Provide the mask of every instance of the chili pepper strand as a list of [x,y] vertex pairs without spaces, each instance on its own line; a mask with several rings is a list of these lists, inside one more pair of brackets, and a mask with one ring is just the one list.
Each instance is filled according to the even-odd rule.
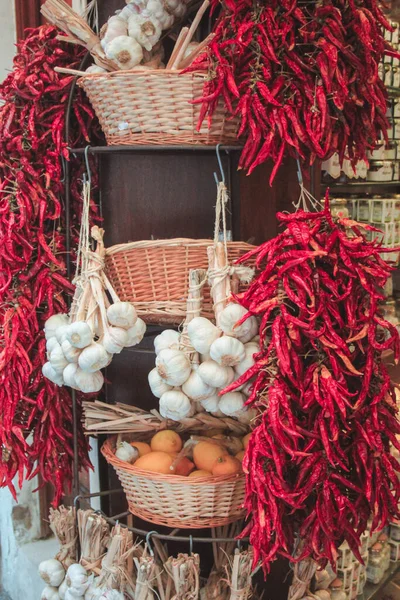
[[[400,356],[399,332],[381,315],[379,303],[384,296],[382,289],[393,268],[382,260],[380,254],[386,251],[377,240],[367,241],[363,231],[376,229],[347,219],[335,219],[330,215],[328,196],[323,211],[317,213],[277,214],[285,230],[240,260],[256,259],[259,274],[247,290],[235,298],[249,311],[245,318],[254,315],[261,316],[260,337],[260,352],[254,356],[255,365],[224,392],[234,389],[247,381],[253,381],[249,402],[260,410],[244,461],[246,476],[246,500],[249,522],[243,535],[249,535],[255,550],[255,563],[260,559],[266,572],[271,562],[279,555],[298,560],[311,557],[323,566],[329,560],[334,566],[339,546],[345,539],[360,561],[360,537],[371,517],[373,529],[381,529],[390,519],[399,517],[400,484],[398,476],[400,465],[390,452],[390,444],[400,447],[396,437],[400,430],[393,386],[382,358],[382,351],[391,349],[397,362]],[[302,541],[295,556],[295,541]]]
[[[51,482],[55,487],[54,504],[58,503],[72,479],[72,459],[71,398],[67,391],[52,384],[42,376],[41,367],[47,359],[43,329],[45,320],[53,314],[67,311],[67,298],[73,290],[66,278],[65,260],[66,256],[63,205],[63,172],[60,157],[69,158],[64,136],[67,101],[72,78],[58,75],[54,70],[55,66],[78,68],[82,55],[81,50],[56,40],[57,28],[46,26],[28,31],[26,39],[19,44],[13,70],[0,87],[0,94],[4,103],[0,109],[0,279],[0,400],[2,456],[0,474],[0,485],[8,486],[15,496],[13,479],[18,474],[18,483],[39,473],[43,482]],[[84,143],[76,115],[96,137],[98,128],[92,108],[79,89],[74,97],[70,144]],[[81,163],[72,158],[72,237],[76,242],[81,208],[79,182],[82,178]],[[79,455],[82,468],[89,467],[87,440],[79,429]],[[93,169],[94,185],[97,177]]]

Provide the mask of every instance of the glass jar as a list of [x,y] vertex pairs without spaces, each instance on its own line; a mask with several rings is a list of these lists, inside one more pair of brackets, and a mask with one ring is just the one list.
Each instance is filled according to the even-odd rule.
[[[400,542],[400,520],[395,519],[397,520],[392,521],[390,527],[390,536],[391,540]],[[399,300],[399,307],[400,305],[400,298]]]
[[357,220],[360,222],[370,222],[371,220],[371,200],[367,199],[359,199],[358,203]]
[[349,211],[347,205],[347,198],[330,198],[330,211],[332,216],[340,218],[349,218]]
[[389,540],[390,556],[390,561],[393,562],[399,562],[400,560],[400,542],[391,540],[390,542]]
[[393,176],[393,161],[371,161],[370,163],[369,170],[367,176],[367,180],[376,182],[391,181]]
[[378,223],[390,223],[393,218],[393,214],[394,200],[391,198],[384,198],[380,196],[374,196],[371,201],[371,221]]
[[400,195],[397,194],[393,196],[393,219],[396,223],[400,221]]
[[343,583],[341,579],[337,578],[332,582],[330,587],[331,591],[331,596],[332,600],[347,600],[347,596],[343,588]]
[[378,538],[378,544],[379,542],[382,546],[382,563],[384,572],[389,568],[390,564],[390,548],[388,542],[388,535],[385,533],[381,533]]
[[383,577],[384,573],[383,566],[382,547],[380,543],[375,543],[370,550],[369,563],[366,572],[367,580],[375,585],[379,583]]

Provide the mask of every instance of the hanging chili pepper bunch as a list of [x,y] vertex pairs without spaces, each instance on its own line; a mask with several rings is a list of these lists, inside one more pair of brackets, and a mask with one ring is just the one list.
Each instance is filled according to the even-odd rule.
[[[44,322],[53,314],[67,311],[66,297],[74,291],[66,277],[63,196],[63,172],[61,156],[68,160],[68,153],[64,139],[66,109],[72,78],[61,76],[54,72],[54,66],[78,68],[83,53],[74,46],[60,43],[56,38],[58,30],[51,26],[29,31],[25,41],[19,44],[13,70],[1,86],[0,93],[4,103],[0,109],[0,380],[0,430],[2,449],[0,460],[0,485],[9,487],[14,494],[13,478],[18,474],[20,485],[24,478],[40,473],[42,482],[53,482],[55,489],[54,504],[58,503],[64,491],[64,484],[72,481],[72,407],[69,391],[57,387],[43,377],[41,370],[47,359],[43,329]],[[94,114],[85,97],[78,90],[72,104],[72,143],[82,145],[94,120]],[[72,162],[73,237],[77,228],[81,208],[78,182],[81,178],[80,162]],[[88,445],[81,430],[79,436],[79,453],[82,467],[88,467]]]
[[255,167],[271,157],[275,163],[271,177],[272,182],[286,152],[299,157],[311,165],[316,158],[326,159],[339,151],[341,162],[347,154],[353,165],[366,157],[366,153],[382,134],[385,138],[388,125],[386,118],[387,98],[385,87],[378,75],[378,66],[385,52],[383,29],[391,29],[379,7],[377,0],[325,0],[321,2],[293,0],[211,0],[213,10],[222,7],[215,28],[215,36],[209,47],[208,55],[203,53],[190,69],[208,69],[209,77],[205,84],[200,122],[208,116],[210,120],[221,99],[231,115],[238,115],[240,119],[239,135],[243,137],[245,143],[239,166],[251,173]]
[[247,475],[246,506],[250,520],[243,535],[249,535],[255,552],[255,562],[261,559],[265,570],[278,555],[298,560],[310,557],[322,564],[336,561],[338,547],[345,539],[360,562],[359,539],[371,517],[373,529],[382,528],[390,519],[399,517],[400,486],[398,476],[400,465],[390,452],[390,443],[400,449],[396,436],[400,429],[391,381],[381,356],[382,350],[393,349],[396,362],[400,355],[399,336],[395,327],[381,316],[378,303],[385,297],[381,291],[392,269],[379,257],[383,249],[377,241],[367,241],[360,228],[374,229],[347,219],[332,219],[327,198],[325,210],[315,213],[300,211],[294,214],[278,214],[278,219],[286,227],[282,233],[248,254],[243,260],[256,257],[260,274],[238,300],[248,311],[248,315],[260,317],[260,352],[254,356],[255,364],[224,393],[253,380],[253,390],[249,402],[258,407],[260,412],[244,461],[244,468]]

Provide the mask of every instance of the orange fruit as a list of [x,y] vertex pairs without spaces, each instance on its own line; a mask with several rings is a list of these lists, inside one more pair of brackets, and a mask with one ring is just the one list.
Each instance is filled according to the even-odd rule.
[[247,449],[250,438],[252,434],[253,433],[250,433],[248,434],[242,438],[243,446],[245,450]]
[[182,440],[178,434],[174,431],[170,430],[165,430],[159,432],[155,434],[151,440],[150,445],[153,452],[159,451],[167,453],[172,453],[179,452],[181,449],[183,444]]
[[158,452],[151,452],[139,458],[134,464],[134,466],[140,469],[157,473],[164,474],[169,474],[171,475],[175,473],[171,469],[172,464],[174,460],[168,453],[162,452],[156,451]]
[[226,475],[234,475],[242,472],[242,465],[240,461],[236,458],[229,455],[219,457],[212,468],[212,475],[216,477]]
[[188,458],[184,457],[183,456],[175,466],[174,473],[174,474],[184,476],[188,476],[192,472],[195,467],[194,463],[189,460]]
[[206,471],[211,472],[214,464],[217,459],[223,456],[228,455],[226,449],[218,445],[212,443],[206,442],[200,442],[194,446],[193,453],[193,460],[197,468],[197,469]]
[[139,457],[140,457],[151,452],[151,449],[149,444],[142,442],[131,442],[131,446],[136,448],[137,449],[139,453]]
[[239,460],[242,461],[244,457],[245,453],[245,451],[243,450],[239,452],[234,456]]
[[194,470],[189,474],[189,478],[195,478],[208,477],[212,477],[212,473],[204,470]]

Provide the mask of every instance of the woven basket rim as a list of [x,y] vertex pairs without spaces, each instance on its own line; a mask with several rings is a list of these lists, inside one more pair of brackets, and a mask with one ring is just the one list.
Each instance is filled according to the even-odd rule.
[[203,71],[185,72],[183,70],[159,69],[131,69],[129,70],[120,70],[102,73],[88,73],[79,77],[78,83],[82,82],[87,79],[93,79],[107,77],[105,78],[117,77],[123,75],[129,74],[145,76],[159,76],[163,77],[168,76],[184,76],[197,77],[204,80],[207,78],[207,73]]
[[[214,244],[214,240],[210,239],[178,238],[172,238],[170,239],[146,240],[133,241],[114,245],[106,248],[106,255],[112,255],[123,250],[138,249],[152,247],[171,247],[194,246],[198,247],[205,246],[209,246]],[[227,241],[228,247],[237,245],[246,246],[250,249],[256,246],[243,241]]]
[[108,438],[103,444],[101,451],[107,462],[116,468],[126,472],[127,474],[145,478],[162,483],[180,484],[184,484],[196,486],[201,485],[220,485],[245,478],[245,474],[241,473],[236,475],[227,475],[216,477],[207,477],[191,478],[186,476],[176,475],[166,475],[140,469],[117,458],[112,449],[112,441],[117,439],[117,435]]

